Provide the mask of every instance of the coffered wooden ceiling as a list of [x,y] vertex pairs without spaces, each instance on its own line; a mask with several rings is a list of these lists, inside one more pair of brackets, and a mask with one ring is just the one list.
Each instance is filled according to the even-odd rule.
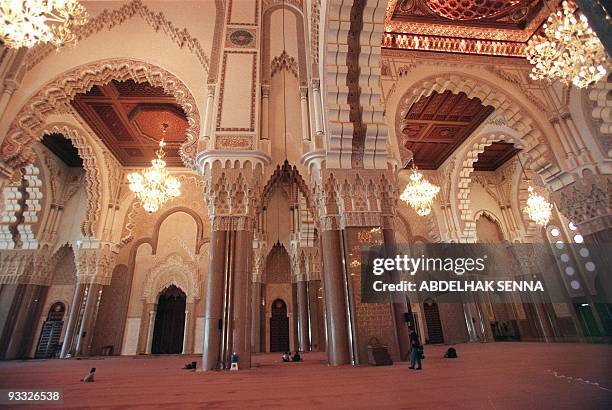
[[484,106],[478,98],[469,99],[465,93],[454,94],[447,91],[443,93],[434,92],[429,96],[423,97],[413,105],[407,114],[400,122],[401,141],[403,162],[410,158],[410,154],[407,150],[412,151],[417,167],[424,169],[437,169],[494,110],[492,106]]
[[[179,153],[180,144],[185,141],[185,132],[188,126],[185,114],[172,96],[167,95],[161,87],[154,87],[147,83],[137,83],[131,80],[123,81],[114,80],[104,86],[95,86],[86,93],[77,95],[72,103],[76,110],[116,157],[125,166],[149,166],[162,137],[168,143],[165,149],[168,166],[183,166]],[[162,132],[166,125],[166,133]]]

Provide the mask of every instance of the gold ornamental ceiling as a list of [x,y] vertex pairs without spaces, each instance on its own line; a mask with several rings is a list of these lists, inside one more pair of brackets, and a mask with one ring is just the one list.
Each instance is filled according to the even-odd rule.
[[541,26],[557,4],[557,0],[389,0],[385,22],[385,32],[383,39],[383,48],[418,50],[517,57],[525,57],[526,43]]

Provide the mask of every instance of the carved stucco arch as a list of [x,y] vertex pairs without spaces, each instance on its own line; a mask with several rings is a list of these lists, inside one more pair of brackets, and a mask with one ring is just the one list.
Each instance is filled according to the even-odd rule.
[[179,254],[170,254],[166,259],[150,270],[145,279],[142,298],[148,303],[157,303],[157,296],[165,289],[172,285],[174,285],[186,293],[187,303],[193,303],[200,299],[200,280],[197,268],[192,262],[186,262]]
[[489,105],[494,107],[496,115],[504,117],[507,126],[514,129],[523,143],[526,154],[530,159],[531,167],[545,179],[560,172],[553,150],[546,139],[543,132],[532,115],[525,110],[510,94],[499,87],[480,78],[473,77],[466,73],[442,73],[427,77],[411,85],[404,93],[400,99],[395,118],[395,131],[397,138],[401,134],[398,120],[404,117],[413,105],[422,97],[428,96],[435,92],[442,93],[450,90],[454,95],[462,92],[466,94],[468,98],[479,98],[484,106]]
[[44,126],[46,118],[52,114],[70,112],[70,103],[77,94],[86,92],[96,85],[102,85],[114,80],[132,80],[138,83],[147,82],[154,86],[163,88],[166,93],[173,96],[186,114],[188,125],[186,132],[186,140],[181,147],[180,154],[186,166],[193,167],[200,130],[200,118],[195,98],[182,81],[167,70],[144,61],[120,58],[92,62],[69,70],[43,86],[41,90],[27,101],[16,116],[10,126],[7,135],[0,148],[0,159],[10,168],[15,169],[32,162],[34,155],[32,149],[33,143],[42,137],[41,130]]
[[476,221],[476,217],[472,215],[471,208],[471,188],[472,180],[471,175],[474,170],[474,164],[478,159],[478,155],[495,142],[502,141],[511,143],[517,148],[523,150],[529,150],[530,147],[519,136],[514,130],[508,129],[507,133],[500,130],[494,132],[478,133],[475,137],[471,138],[466,142],[467,150],[461,158],[455,171],[456,179],[455,179],[457,206],[462,229],[461,240],[470,242],[475,240]]
[[490,210],[486,209],[480,209],[474,213],[474,224],[481,217],[483,216],[488,218],[492,221],[496,223],[500,231],[503,240],[507,241],[511,238],[509,232],[507,232],[506,227],[501,220],[495,213]]

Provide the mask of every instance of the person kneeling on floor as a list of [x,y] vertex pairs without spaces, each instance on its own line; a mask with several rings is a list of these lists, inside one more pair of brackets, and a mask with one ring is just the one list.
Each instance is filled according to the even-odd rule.
[[299,351],[296,351],[293,357],[292,361],[294,362],[298,362],[302,361],[301,356],[300,357]]
[[282,357],[282,361],[285,362],[290,362],[291,360],[290,352],[285,352]]

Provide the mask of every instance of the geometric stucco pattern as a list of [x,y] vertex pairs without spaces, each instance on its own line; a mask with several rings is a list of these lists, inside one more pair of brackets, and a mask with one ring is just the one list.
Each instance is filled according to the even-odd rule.
[[608,229],[612,229],[612,177],[605,175],[595,175],[588,173],[582,178],[558,191],[554,192],[552,195],[559,209],[566,217],[577,225],[583,235],[587,235],[596,232]]
[[113,59],[95,62],[80,66],[65,73],[47,84],[23,106],[12,123],[5,139],[0,147],[0,159],[7,166],[15,170],[33,161],[34,156],[31,145],[42,138],[42,129],[48,115],[69,112],[71,102],[77,94],[86,92],[96,85],[103,85],[113,80],[121,81],[130,79],[138,83],[147,82],[155,87],[162,87],[166,93],[175,97],[177,104],[181,106],[187,117],[188,125],[186,132],[186,140],[181,147],[180,152],[182,159],[186,166],[191,167],[195,156],[200,127],[200,119],[195,99],[184,84],[175,76],[166,70],[145,62],[129,59]]
[[[177,46],[181,49],[186,46],[191,52],[195,54],[206,72],[208,72],[210,61],[203,49],[198,39],[192,36],[187,29],[180,29],[176,27],[165,17],[163,13],[156,13],[152,11],[139,0],[134,0],[115,10],[103,10],[97,17],[90,19],[85,25],[76,27],[75,34],[79,41],[87,38],[104,29],[109,30],[118,25],[122,24],[137,15],[144,19],[147,24],[155,31],[161,31],[170,37]],[[26,57],[26,69],[30,70],[45,57],[54,51],[54,46],[48,44],[33,49]]]
[[176,286],[185,292],[187,299],[187,303],[192,303],[200,299],[200,285],[201,279],[199,276],[197,267],[192,261],[185,261],[179,254],[171,254],[166,258],[151,269],[145,280],[142,298],[148,303],[156,303],[160,292],[172,285]]

